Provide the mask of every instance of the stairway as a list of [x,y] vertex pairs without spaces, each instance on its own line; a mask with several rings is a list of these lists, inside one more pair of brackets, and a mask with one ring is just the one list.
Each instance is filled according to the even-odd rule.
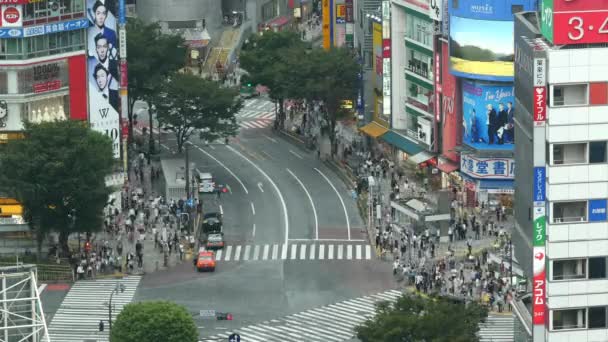
[[479,324],[479,332],[478,334],[480,342],[514,342],[514,317],[512,313],[490,313],[484,322]]

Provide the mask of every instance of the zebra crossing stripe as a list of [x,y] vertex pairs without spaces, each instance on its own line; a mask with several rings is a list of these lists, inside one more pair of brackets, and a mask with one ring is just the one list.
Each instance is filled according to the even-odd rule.
[[243,260],[247,261],[248,259],[249,261],[249,256],[251,247],[252,246],[248,245],[245,248],[245,250]]
[[342,260],[343,258],[343,245],[337,245],[337,250],[338,248],[337,254],[338,254],[337,258],[338,260]]
[[315,258],[316,244],[315,246],[314,244],[310,246],[310,250],[309,257],[310,255],[309,259],[311,260],[314,260]]
[[361,245],[356,245],[356,258],[357,260],[361,260],[361,254],[362,250]]
[[217,251],[216,254],[216,261],[221,261],[222,254],[222,250],[221,249]]
[[283,244],[282,247],[281,259],[284,260],[286,260],[287,259],[287,255],[288,251],[287,252],[288,244]]
[[215,257],[216,261],[232,261],[237,262],[244,261],[296,260],[342,260],[359,261],[372,259],[372,249],[370,245],[352,244],[341,244],[295,243],[293,244],[234,245],[230,245],[216,251]]
[[347,258],[348,260],[352,259],[352,245],[347,245]]
[[252,260],[257,260],[259,259],[260,247],[259,245],[255,245],[254,247],[254,251]]
[[226,250],[225,262],[226,261],[230,261],[232,249],[232,246],[228,246]]
[[334,255],[334,245],[332,244],[333,245],[329,245],[328,252],[328,259],[333,259]]
[[320,245],[319,248],[319,260],[323,260],[324,258],[325,249],[325,245]]
[[370,245],[366,245],[365,248],[365,254],[366,260],[370,260],[371,258],[371,247]]
[[266,260],[268,259],[269,249],[269,245],[264,245],[262,260]]
[[294,245],[290,245],[292,246],[291,253],[291,260],[295,260],[297,255],[297,246],[296,244],[292,244]]
[[275,260],[277,259],[278,255],[278,245],[276,244],[273,245],[272,254],[272,259]]
[[300,260],[305,260],[306,258],[306,244],[301,244],[300,247]]
[[242,246],[238,245],[235,250],[234,261],[239,261],[241,252],[241,247]]

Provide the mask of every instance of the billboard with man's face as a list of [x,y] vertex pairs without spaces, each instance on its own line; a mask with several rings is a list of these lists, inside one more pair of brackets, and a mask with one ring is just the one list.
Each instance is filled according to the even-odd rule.
[[488,84],[477,82],[463,81],[462,85],[463,135],[463,143],[479,150],[513,150],[515,141],[514,128],[515,103],[514,92],[514,88],[512,84]]
[[87,53],[88,59],[87,65],[89,84],[88,88],[89,96],[89,121],[92,129],[108,135],[113,141],[114,158],[120,158],[119,111],[120,100],[119,96],[118,59],[118,44],[116,30],[116,3],[112,0],[87,0],[87,13],[91,24],[87,31],[88,49]]

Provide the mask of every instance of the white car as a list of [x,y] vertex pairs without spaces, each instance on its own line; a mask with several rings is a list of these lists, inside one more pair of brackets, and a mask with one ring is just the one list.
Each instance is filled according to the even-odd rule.
[[199,172],[198,176],[199,188],[199,192],[206,193],[211,193],[215,191],[215,182],[211,173],[205,173]]

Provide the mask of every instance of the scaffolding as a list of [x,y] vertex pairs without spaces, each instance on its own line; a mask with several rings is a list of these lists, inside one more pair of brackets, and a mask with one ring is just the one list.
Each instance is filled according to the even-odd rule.
[[37,269],[35,265],[27,265],[6,266],[0,267],[0,342],[30,342],[51,341],[48,338],[48,331],[37,284]]

